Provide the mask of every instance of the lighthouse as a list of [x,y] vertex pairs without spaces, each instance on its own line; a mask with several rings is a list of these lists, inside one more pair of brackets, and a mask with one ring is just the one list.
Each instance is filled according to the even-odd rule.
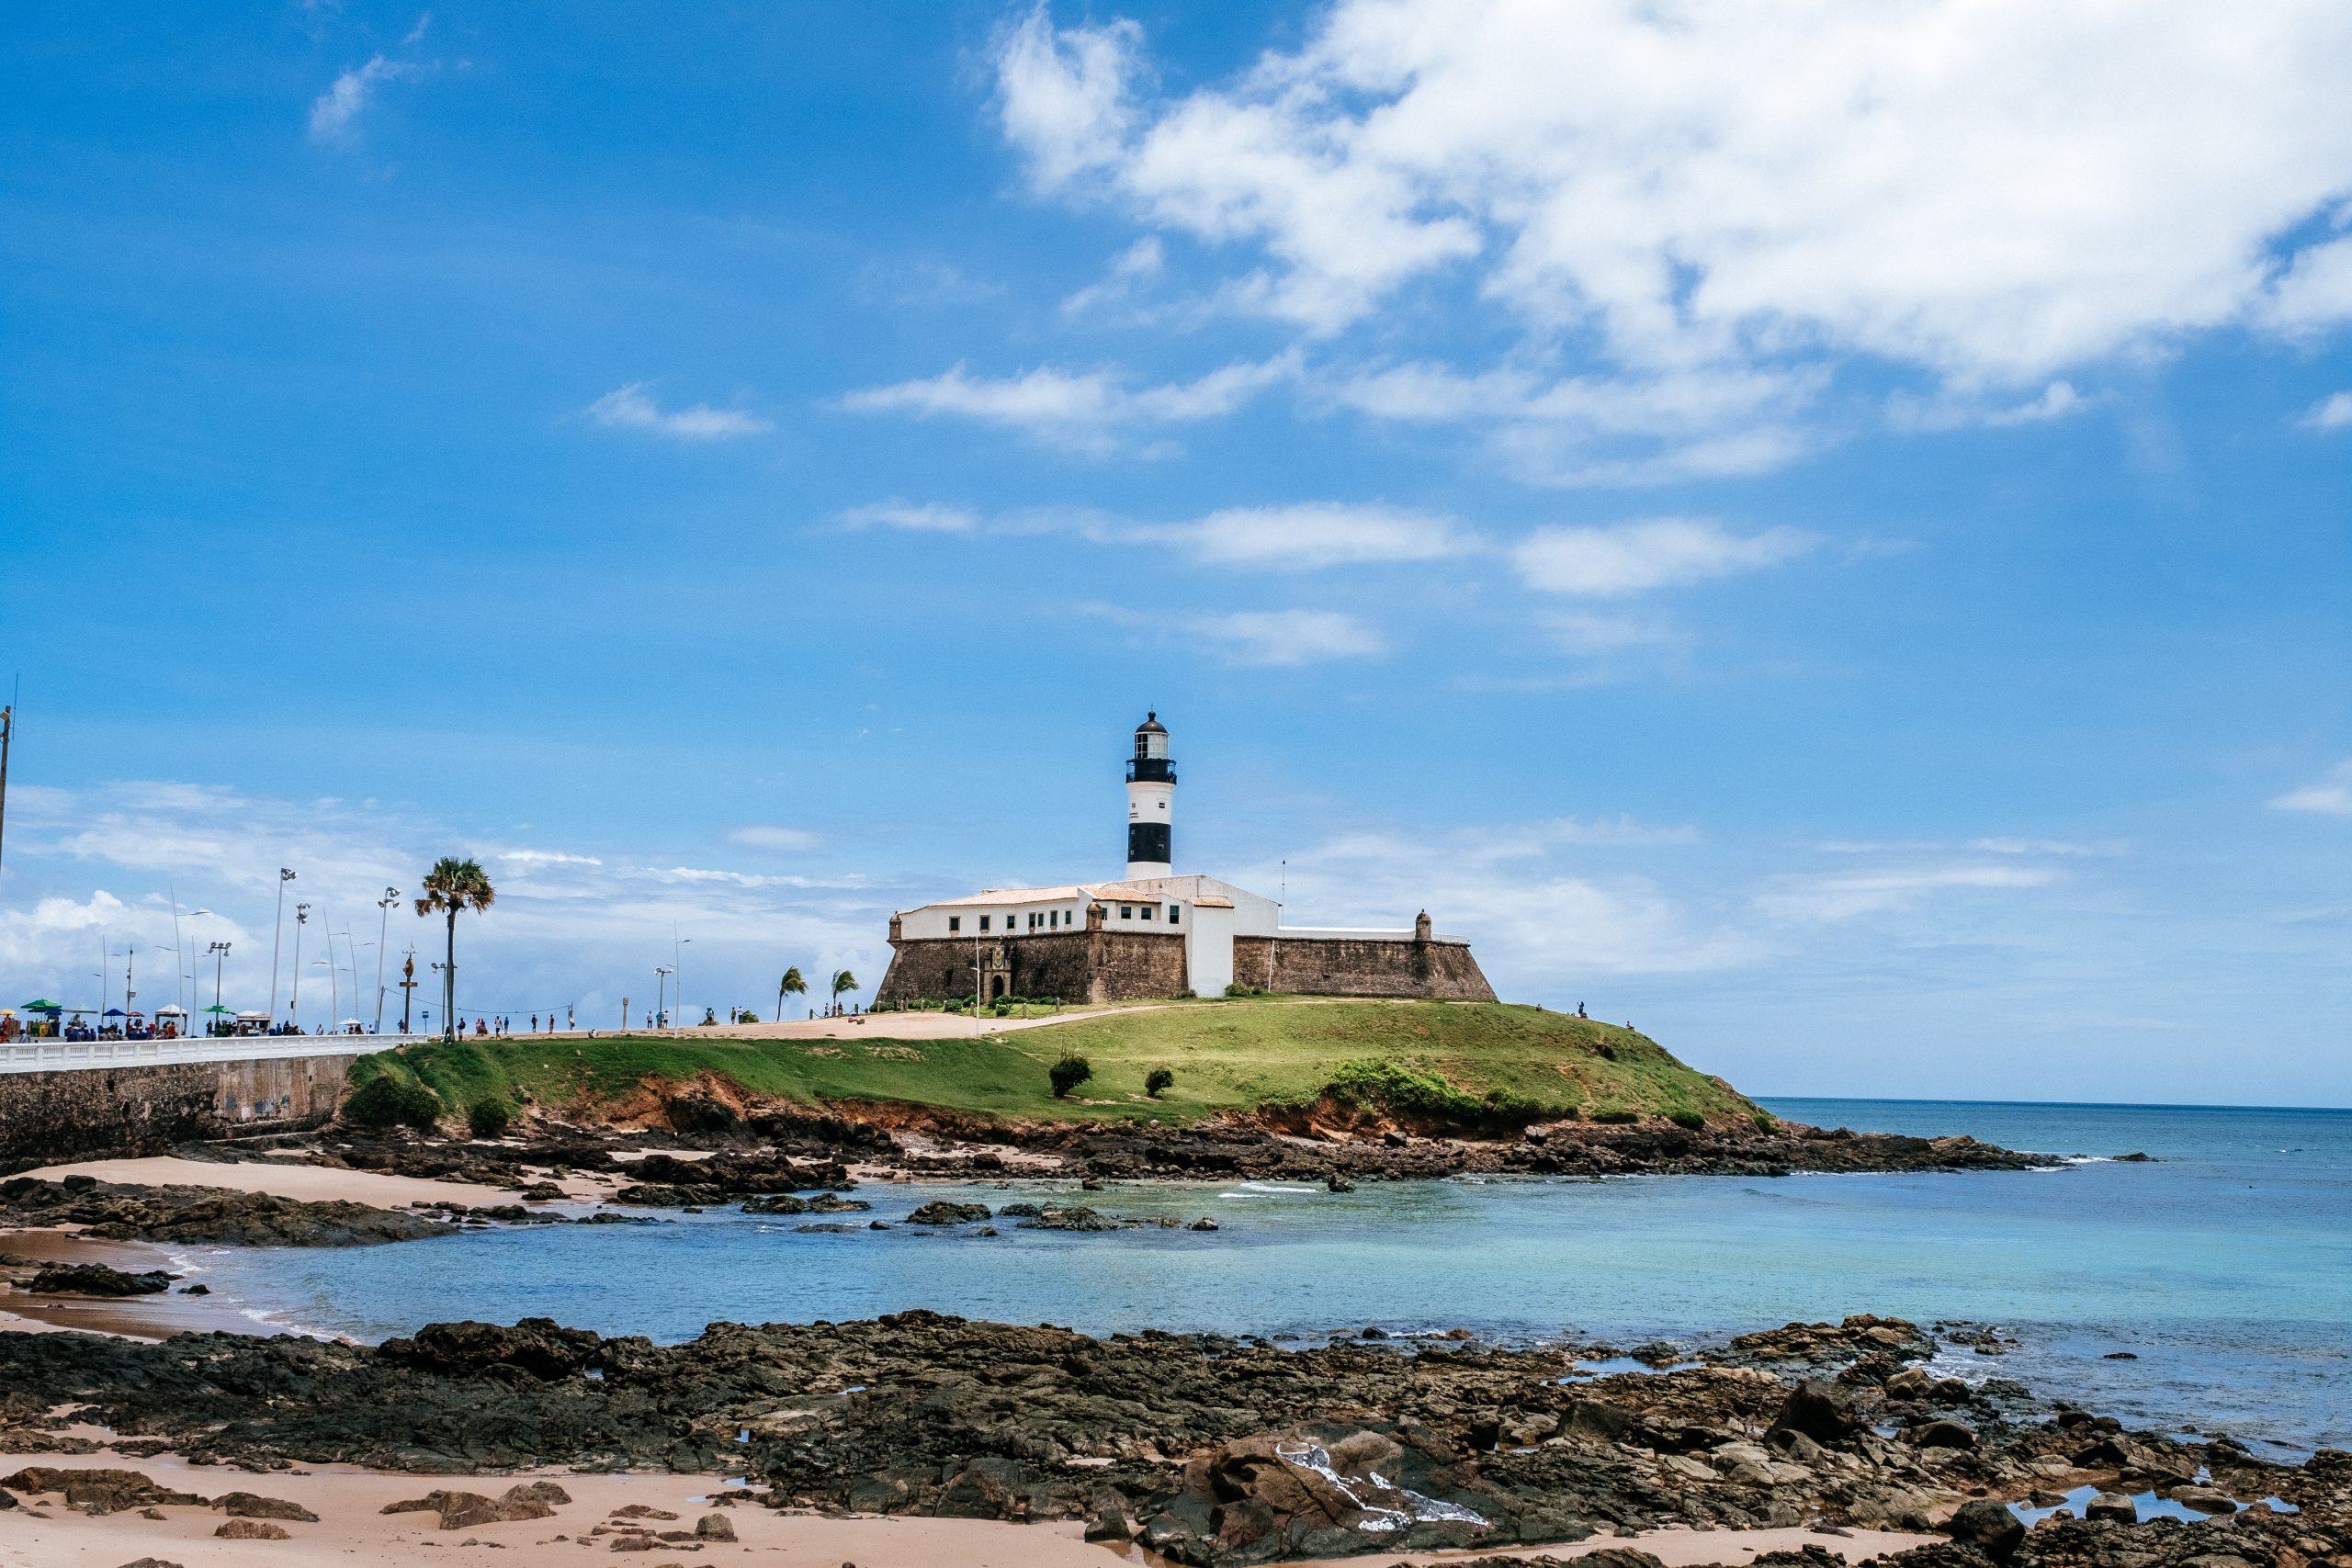
[[1171,829],[1172,797],[1176,776],[1169,753],[1169,734],[1153,713],[1135,730],[1133,752],[1125,769],[1128,815],[1126,879],[1130,881],[1172,876]]

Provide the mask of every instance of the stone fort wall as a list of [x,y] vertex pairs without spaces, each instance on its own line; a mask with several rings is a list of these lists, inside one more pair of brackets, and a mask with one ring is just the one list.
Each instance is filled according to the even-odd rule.
[[0,1174],[75,1159],[165,1153],[178,1142],[251,1133],[293,1131],[322,1123],[333,1115],[344,1094],[352,1055],[322,1055],[235,1062],[191,1062],[0,1073]]
[[1465,943],[1454,942],[1238,936],[1234,939],[1235,981],[1282,993],[1336,996],[1493,1001],[1498,998]]
[[[1328,996],[1493,1001],[1497,997],[1465,942],[1243,936],[1233,939],[1235,980],[1277,992]],[[1074,1004],[1149,999],[1178,995],[1190,986],[1182,934],[1095,931],[1023,935],[978,945],[978,961],[985,973],[987,994],[1054,998]],[[974,994],[976,945],[967,938],[900,940],[876,998],[876,1006],[899,1006]]]
[[[1147,999],[1177,995],[1189,987],[1183,934],[1095,931],[1027,934],[978,945],[978,959],[989,983],[989,994],[1056,998],[1074,1004]],[[875,999],[877,1006],[933,1002],[975,992],[976,943],[966,938],[900,940]]]

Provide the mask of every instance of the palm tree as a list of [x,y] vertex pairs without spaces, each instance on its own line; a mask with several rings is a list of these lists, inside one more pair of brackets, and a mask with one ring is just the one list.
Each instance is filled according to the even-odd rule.
[[415,913],[421,918],[437,912],[446,913],[447,927],[447,961],[444,968],[444,1004],[445,1039],[454,1040],[458,1032],[454,1013],[455,963],[454,958],[454,933],[457,918],[461,909],[485,912],[494,901],[495,890],[477,860],[441,857],[421,882],[425,894],[414,899]]
[[791,966],[780,979],[776,1021],[782,1021],[786,993],[805,995],[808,987],[801,972],[797,966]]
[[858,989],[858,982],[851,971],[844,969],[833,973],[831,987],[834,1008],[838,1011],[840,995]]

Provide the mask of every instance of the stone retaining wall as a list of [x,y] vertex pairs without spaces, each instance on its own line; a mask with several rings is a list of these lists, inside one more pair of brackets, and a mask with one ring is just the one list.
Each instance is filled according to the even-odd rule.
[[175,1063],[0,1074],[0,1174],[70,1160],[164,1153],[175,1143],[249,1132],[296,1131],[332,1117],[344,1093],[352,1056],[344,1055],[232,1062]]
[[1316,995],[1494,1001],[1498,998],[1465,943],[1453,942],[1238,936],[1234,942],[1235,981],[1282,993]]

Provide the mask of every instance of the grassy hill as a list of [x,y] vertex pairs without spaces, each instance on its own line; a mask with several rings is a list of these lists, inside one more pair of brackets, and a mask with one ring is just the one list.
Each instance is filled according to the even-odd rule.
[[[870,1017],[871,1036],[834,1041],[625,1035],[594,1040],[522,1038],[424,1044],[360,1059],[352,1072],[356,1088],[377,1077],[413,1077],[433,1089],[453,1113],[487,1100],[584,1111],[638,1095],[646,1080],[681,1081],[708,1069],[755,1095],[812,1104],[847,1100],[904,1102],[1011,1118],[1153,1118],[1180,1123],[1223,1111],[1310,1104],[1332,1088],[1355,1103],[1442,1119],[1584,1117],[1609,1122],[1649,1114],[1747,1122],[1763,1113],[1726,1086],[1687,1066],[1645,1036],[1596,1021],[1509,1004],[1265,998],[1179,1003],[1146,1010],[1083,1015],[1055,1024],[960,1040],[892,1039],[889,1014]],[[1064,1100],[1051,1095],[1046,1070],[1066,1051],[1087,1057],[1094,1076]],[[1144,1093],[1145,1076],[1156,1066],[1173,1072],[1175,1083],[1156,1101]]]

